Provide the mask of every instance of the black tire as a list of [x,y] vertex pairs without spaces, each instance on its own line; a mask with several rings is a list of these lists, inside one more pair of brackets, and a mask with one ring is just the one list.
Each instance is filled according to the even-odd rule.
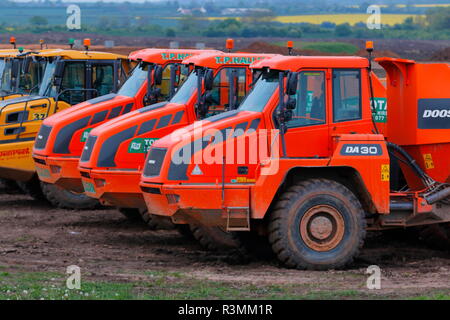
[[25,193],[23,191],[18,185],[16,181],[8,179],[0,179],[1,191],[6,194],[21,194]]
[[190,226],[187,224],[177,224],[176,223],[175,228],[182,236],[188,240],[192,241],[195,240],[195,239],[191,230]]
[[150,213],[146,210],[141,210],[140,213],[142,220],[148,225],[151,230],[171,230],[175,228],[175,226],[172,222],[169,217],[166,217],[149,214]]
[[47,199],[43,192],[41,188],[40,180],[36,176],[27,182],[19,181],[16,182],[20,189],[26,194],[30,196],[34,199],[38,201],[43,201],[47,202]]
[[139,210],[135,208],[119,208],[118,211],[125,217],[129,220],[134,222],[141,221],[143,220],[141,214]]
[[200,244],[204,248],[211,251],[230,250],[235,250],[240,248],[240,243],[233,233],[224,231],[221,227],[209,227],[195,224],[197,225],[190,225],[191,231],[193,236]]
[[261,236],[254,232],[248,231],[240,231],[231,233],[235,236],[237,243],[239,243],[239,252],[244,255],[252,256],[258,258],[266,260],[274,258],[274,254],[267,236]]
[[426,244],[432,248],[435,248],[441,250],[450,250],[450,223],[442,223],[429,225],[421,228],[420,235],[421,240]]
[[353,193],[344,186],[332,180],[320,179],[310,179],[296,184],[288,188],[280,197],[270,215],[269,228],[269,238],[273,251],[284,265],[290,268],[318,270],[338,269],[349,265],[358,254],[364,242],[366,231],[366,222],[364,212],[359,201]]
[[42,192],[45,196],[45,197],[53,206],[64,209],[74,209],[81,210],[94,209],[100,206],[99,200],[89,197],[82,193],[77,193],[66,190],[60,187],[53,184],[49,184],[41,181],[41,186]]

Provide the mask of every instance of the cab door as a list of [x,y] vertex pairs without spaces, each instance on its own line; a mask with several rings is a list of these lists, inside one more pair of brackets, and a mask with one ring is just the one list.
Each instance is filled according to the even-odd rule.
[[[286,156],[296,158],[321,158],[328,157],[330,152],[329,150],[330,146],[328,120],[327,109],[328,111],[327,86],[328,82],[327,77],[327,70],[321,70],[307,70],[299,72],[298,79],[297,91],[295,95],[288,97],[295,100],[295,107],[292,111],[292,118],[286,122],[287,130],[284,136],[286,147]],[[275,110],[274,118],[276,122],[276,114],[277,110]],[[282,143],[280,143],[280,148],[282,148]],[[283,154],[281,149],[280,155]]]
[[330,138],[338,134],[349,133],[370,133],[370,129],[372,128],[372,122],[370,117],[363,117],[362,102],[362,69],[334,69],[332,72],[332,114],[330,128]]

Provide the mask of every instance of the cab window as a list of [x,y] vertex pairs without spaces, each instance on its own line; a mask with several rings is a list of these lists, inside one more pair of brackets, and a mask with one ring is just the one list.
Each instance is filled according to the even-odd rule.
[[214,79],[213,89],[211,91],[212,102],[218,106],[222,106],[228,107],[229,103],[230,87],[230,80],[234,78],[234,95],[236,99],[234,106],[237,107],[242,101],[246,94],[246,68],[222,68],[216,75]]
[[290,96],[290,99],[295,99],[295,109],[291,111],[293,114],[291,120],[287,122],[287,127],[299,127],[323,124],[326,123],[325,85],[325,74],[321,71],[307,71],[303,72],[300,72],[296,95]]
[[95,90],[94,95],[100,96],[108,94],[113,92],[114,86],[114,70],[113,65],[98,64],[100,65],[92,65],[92,86]]
[[362,115],[361,108],[361,97],[360,70],[334,70],[333,73],[333,121],[338,122],[361,119]]
[[72,105],[77,104],[81,102],[86,100],[86,91],[83,89],[86,88],[85,81],[85,62],[67,62],[64,69],[64,73],[60,90],[61,94],[58,100],[62,100]]
[[190,70],[188,65],[180,64],[169,64],[164,68],[163,73],[163,77],[161,85],[161,93],[163,100],[167,100],[170,96],[171,76],[172,70],[173,68],[175,73],[174,86],[174,92],[178,92],[177,91],[185,81],[189,75]]
[[[21,93],[30,93],[37,92],[39,88],[38,85],[43,73],[44,64],[40,62],[27,61],[24,59],[23,63],[30,63],[29,68],[29,72],[25,73],[21,70],[19,81],[19,86],[18,91]],[[25,68],[23,66],[22,70]]]

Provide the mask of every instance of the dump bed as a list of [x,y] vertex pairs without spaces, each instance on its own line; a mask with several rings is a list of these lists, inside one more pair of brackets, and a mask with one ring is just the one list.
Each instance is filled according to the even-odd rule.
[[[445,63],[435,63],[431,64],[419,63],[412,60],[389,58],[380,58],[376,61],[387,71],[388,121],[388,140],[404,147],[422,168],[435,180],[443,182],[450,180],[450,77],[450,65]],[[405,173],[410,187],[421,188],[421,183],[409,173]]]

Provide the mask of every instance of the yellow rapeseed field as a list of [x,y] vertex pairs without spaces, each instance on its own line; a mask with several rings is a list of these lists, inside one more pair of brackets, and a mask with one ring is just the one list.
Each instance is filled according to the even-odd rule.
[[[323,22],[330,22],[338,24],[347,23],[353,25],[359,22],[366,22],[370,15],[368,14],[324,14],[322,15],[304,15],[282,16],[278,16],[273,20],[283,23],[305,23],[320,24]],[[385,14],[381,13],[381,24],[392,25],[399,23],[402,23],[406,18],[411,17],[416,18],[422,15],[404,14]],[[234,18],[239,20],[243,19],[240,17],[206,17],[203,19],[212,20],[223,20],[229,18]],[[179,19],[178,17],[174,19]]]
[[[323,22],[330,22],[338,24],[347,23],[353,25],[359,22],[366,22],[369,16],[368,14],[326,14],[322,15],[307,15],[285,16],[279,16],[275,18],[276,21],[284,23],[305,23],[320,24]],[[415,17],[418,15],[404,14],[381,14],[381,24],[392,25],[399,23],[402,23],[406,18],[411,17]]]

